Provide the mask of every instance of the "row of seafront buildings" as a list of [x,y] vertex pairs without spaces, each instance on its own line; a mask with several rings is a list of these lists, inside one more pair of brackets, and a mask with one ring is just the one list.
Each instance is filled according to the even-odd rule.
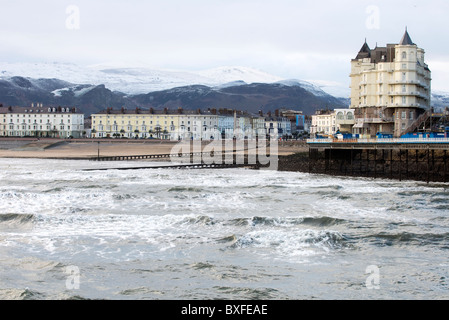
[[291,135],[298,130],[304,130],[304,117],[301,112],[293,111],[276,111],[272,116],[271,111],[266,115],[250,115],[236,110],[226,109],[215,109],[191,111],[180,108],[176,110],[144,110],[140,109],[130,110],[125,109],[115,110],[110,108],[90,116],[90,124],[85,123],[84,114],[75,108],[61,107],[45,107],[41,104],[33,104],[29,107],[6,107],[0,104],[0,136],[7,137],[42,137],[65,138],[120,138],[178,140],[250,139],[259,138],[268,136],[278,138]]
[[277,138],[291,135],[296,129],[296,122],[292,124],[291,119],[281,115],[277,110],[274,116],[269,113],[265,116],[261,114],[256,116],[230,109],[186,110],[179,108],[175,110],[166,109],[162,110],[143,110],[139,109],[133,110],[115,110],[110,108],[101,112],[92,115],[92,125],[91,136],[95,138],[136,138],[145,139],[152,138],[176,141],[183,140],[210,140],[233,139],[254,139],[269,136]]

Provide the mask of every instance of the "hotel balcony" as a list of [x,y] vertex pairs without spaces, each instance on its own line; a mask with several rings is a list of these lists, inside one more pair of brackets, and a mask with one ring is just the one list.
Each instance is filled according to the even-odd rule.
[[408,91],[404,92],[400,91],[390,91],[389,90],[388,95],[393,96],[418,96],[422,95],[422,93],[418,91]]
[[356,119],[356,123],[358,124],[369,123],[377,124],[390,123],[394,122],[394,118],[392,117],[383,117],[381,118],[360,118]]

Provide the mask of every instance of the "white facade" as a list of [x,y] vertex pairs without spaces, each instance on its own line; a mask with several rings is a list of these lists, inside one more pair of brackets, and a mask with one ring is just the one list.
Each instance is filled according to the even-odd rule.
[[32,137],[79,138],[84,136],[84,114],[77,112],[75,108],[61,107],[38,107],[0,107],[0,136],[19,137],[31,136]]
[[220,135],[218,129],[219,120],[217,115],[201,114],[187,114],[179,116],[179,130],[174,134],[178,136],[177,140],[213,140],[220,139]]
[[352,133],[352,128],[355,123],[354,113],[355,109],[335,109],[335,110],[318,114],[312,116],[311,135],[315,135],[318,134],[326,136],[333,136],[339,131],[342,133]]
[[321,134],[322,135],[329,136],[335,134],[336,130],[336,121],[335,112],[331,112],[333,113],[317,114],[312,116],[312,121],[311,132],[310,130],[311,135]]
[[279,118],[269,118],[265,119],[265,126],[266,134],[277,139],[281,138],[285,135],[291,135],[291,123],[289,119],[281,117],[277,117]]

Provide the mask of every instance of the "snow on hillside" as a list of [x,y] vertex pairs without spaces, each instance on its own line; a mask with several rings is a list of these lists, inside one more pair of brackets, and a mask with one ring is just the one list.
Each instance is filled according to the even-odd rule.
[[309,82],[303,81],[301,80],[291,79],[289,80],[284,80],[276,82],[277,83],[287,86],[299,86],[315,95],[315,96],[320,97],[328,95],[328,94],[319,87]]
[[[243,81],[247,83],[259,82],[262,83],[268,83],[281,80],[281,78],[253,69],[242,67],[226,67],[207,70],[197,72],[189,71],[165,70],[157,70],[146,68],[128,68],[106,65],[99,65],[84,67],[73,64],[63,63],[0,63],[0,78],[4,79],[16,76],[38,79],[42,78],[49,79],[60,79],[75,84],[85,84],[98,85],[103,84],[109,89],[113,91],[118,91],[128,94],[139,94],[191,85],[196,85],[217,86],[236,81]],[[55,92],[55,94],[60,94],[60,92]]]
[[271,83],[283,80],[282,78],[254,69],[245,67],[221,67],[217,68],[196,72],[194,73],[198,75],[209,79],[215,83],[210,83],[217,86],[223,84],[230,83],[238,81],[242,81],[249,84],[254,83]]

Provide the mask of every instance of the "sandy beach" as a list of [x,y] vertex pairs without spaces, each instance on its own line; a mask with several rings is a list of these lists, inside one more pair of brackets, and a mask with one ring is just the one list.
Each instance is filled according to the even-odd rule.
[[[172,150],[178,142],[151,140],[144,140],[140,141],[128,140],[93,140],[89,139],[81,140],[65,140],[45,139],[41,140],[31,139],[20,139],[4,138],[0,140],[0,158],[13,158],[68,159],[89,159],[101,156],[100,157],[146,155],[170,154]],[[299,152],[305,152],[309,149],[306,144],[295,141],[286,141],[278,143],[278,155],[290,155]],[[203,148],[207,146],[208,142],[203,142]]]

